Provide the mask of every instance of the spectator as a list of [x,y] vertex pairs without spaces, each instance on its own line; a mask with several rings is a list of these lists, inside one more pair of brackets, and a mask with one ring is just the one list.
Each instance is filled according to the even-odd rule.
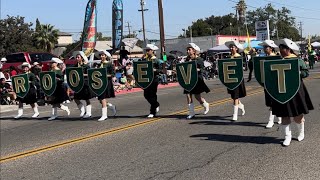
[[131,89],[134,85],[134,81],[133,70],[132,62],[128,62],[126,68],[126,74],[128,83],[131,87]]
[[1,78],[0,81],[0,93],[2,98],[10,97],[11,101],[15,100],[16,99],[16,95],[11,85],[7,83],[6,82],[5,78]]
[[9,67],[10,73],[10,75],[11,77],[17,75],[18,74],[18,70],[13,66],[11,66]]

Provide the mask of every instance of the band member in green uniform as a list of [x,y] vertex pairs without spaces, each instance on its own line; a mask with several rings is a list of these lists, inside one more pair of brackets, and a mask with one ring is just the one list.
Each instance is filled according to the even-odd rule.
[[63,63],[63,61],[57,58],[52,58],[51,63],[51,71],[54,71],[56,74],[56,78],[57,84],[56,88],[54,92],[51,96],[48,97],[49,101],[47,102],[52,105],[52,115],[48,120],[50,121],[55,120],[58,116],[58,108],[62,109],[62,110],[66,111],[68,116],[70,115],[70,112],[68,106],[63,105],[62,103],[67,100],[69,100],[69,98],[67,94],[67,90],[64,84],[63,85],[64,79],[64,77],[62,73],[61,69],[58,68],[58,64],[61,63]]
[[[83,68],[84,80],[84,85],[80,92],[76,93],[74,93],[74,100],[78,107],[80,111],[80,117],[86,118],[90,118],[92,114],[91,112],[92,106],[90,100],[90,99],[94,97],[94,95],[91,91],[88,85],[88,81],[87,70],[88,69],[90,68],[88,64],[88,59],[84,53],[85,52],[79,51],[77,51],[73,53],[77,61],[77,65],[76,63],[75,67],[81,67]],[[86,107],[82,104],[80,100],[85,100],[86,102]]]
[[107,101],[108,98],[114,98],[115,96],[114,87],[113,89],[112,75],[113,77],[115,73],[114,66],[111,61],[111,55],[109,52],[105,51],[99,51],[98,53],[100,57],[101,61],[101,63],[99,66],[99,68],[106,68],[107,70],[108,83],[107,87],[105,91],[102,95],[98,96],[98,100],[99,99],[102,106],[102,115],[100,119],[97,121],[103,121],[107,119],[108,117],[108,106],[113,112],[112,116],[115,116],[116,114],[116,107],[112,104]]
[[[241,103],[240,98],[242,98],[246,96],[246,90],[244,82],[244,79],[239,86],[235,89],[233,90],[229,90],[228,88],[228,92],[233,100],[234,110],[233,117],[232,121],[237,121],[238,117],[238,109],[241,109],[242,113],[242,115],[245,115],[245,109],[243,104]],[[239,53],[240,50],[243,50],[243,46],[239,43],[235,41],[229,41],[224,44],[228,47],[229,47],[231,54],[231,59],[236,58],[243,58]]]
[[200,47],[193,43],[189,43],[187,47],[187,55],[188,53],[187,61],[195,61],[197,62],[198,80],[196,86],[189,92],[185,90],[184,91],[184,95],[185,93],[187,97],[187,101],[189,109],[189,114],[186,119],[191,119],[195,116],[194,105],[192,95],[194,95],[197,100],[204,108],[204,114],[207,114],[209,111],[209,105],[203,97],[201,97],[201,93],[205,92],[209,94],[210,90],[205,83],[203,79],[204,60],[200,57],[199,56],[200,51]]
[[[258,45],[265,47],[264,48],[264,51],[267,57],[268,56],[276,56],[275,51],[276,47],[277,49],[278,47],[274,42],[273,40],[266,40],[262,43]],[[270,112],[269,120],[267,126],[266,124],[266,128],[272,128],[274,124],[274,121],[275,115],[272,114],[272,110],[271,106],[272,102],[272,98],[270,96],[266,91],[264,88],[265,98],[265,102],[266,106],[270,108],[269,110]],[[278,117],[278,124],[281,124],[281,117]]]
[[[283,143],[284,146],[289,146],[292,139],[291,126],[291,122],[292,120],[296,123],[298,131],[298,138],[297,136],[298,141],[302,141],[304,138],[304,127],[305,121],[304,114],[308,114],[309,110],[313,110],[314,108],[307,89],[303,82],[302,78],[308,77],[308,70],[303,60],[299,59],[300,72],[301,82],[300,87],[297,93],[288,103],[282,104],[276,101],[272,101],[272,110],[273,114],[279,117],[282,117],[282,129],[284,133],[285,139]],[[281,55],[284,59],[298,58],[296,54],[298,54],[300,49],[294,42],[290,40],[285,38],[275,42],[279,47]]]
[[18,96],[17,100],[19,103],[18,115],[13,118],[18,119],[23,115],[23,103],[30,104],[30,105],[33,109],[34,113],[31,118],[35,118],[39,116],[39,113],[38,108],[36,102],[37,102],[37,98],[36,91],[35,82],[36,78],[34,74],[30,72],[31,65],[28,63],[26,62],[21,65],[21,69],[24,71],[22,72],[28,74],[28,77],[30,86],[29,90],[27,94],[24,98],[19,98]]
[[158,77],[160,72],[162,72],[162,67],[161,62],[155,55],[155,51],[158,50],[158,47],[152,44],[147,44],[146,48],[146,53],[142,59],[146,61],[151,61],[153,62],[154,74],[154,78],[151,84],[145,89],[144,90],[144,95],[145,99],[149,102],[151,106],[150,109],[150,114],[146,117],[150,118],[153,118],[160,109],[160,105],[158,101],[157,100],[157,90],[159,82],[159,78]]

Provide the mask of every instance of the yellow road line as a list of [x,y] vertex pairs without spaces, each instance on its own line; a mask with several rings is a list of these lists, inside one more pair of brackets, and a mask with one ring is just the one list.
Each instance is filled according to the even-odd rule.
[[[43,152],[49,151],[58,148],[89,140],[97,138],[102,136],[109,135],[114,133],[123,131],[137,127],[142,126],[162,120],[168,118],[154,118],[149,120],[132,124],[122,126],[105,131],[73,139],[50,145],[23,152],[7,156],[0,159],[0,163],[2,163],[15,160],[33,155]],[[212,107],[229,102],[230,102],[231,98],[224,98],[226,99],[219,100],[209,104]],[[264,91],[260,89],[252,92],[247,95],[247,96],[251,96],[262,93]],[[186,113],[189,110],[182,110],[170,114],[168,115],[178,115]],[[194,110],[199,110],[203,106],[197,106]]]
[[[43,147],[28,151],[11,155],[5,157],[0,159],[0,163],[11,161],[25,157],[52,150],[58,148],[81,142],[86,141],[97,138],[102,136],[109,135],[114,133],[123,131],[137,127],[145,125],[159,121],[168,118],[154,118],[149,120],[136,123],[122,126],[105,131],[82,137],[64,141],[59,143],[54,144],[45,146]],[[232,101],[229,97],[224,99],[220,100],[210,103],[210,107],[212,107]],[[258,88],[258,90],[256,90],[248,94],[247,97],[250,96],[256,95],[261,93],[264,92],[262,88]],[[170,114],[167,116],[176,115],[180,115],[185,113],[189,110],[182,110]],[[313,76],[305,79],[304,81],[309,81],[315,78],[319,78],[320,76]],[[200,106],[196,106],[194,110],[199,110],[204,107]],[[252,87],[248,86],[250,87],[246,89],[252,89]],[[220,91],[220,87],[218,91],[219,92]]]

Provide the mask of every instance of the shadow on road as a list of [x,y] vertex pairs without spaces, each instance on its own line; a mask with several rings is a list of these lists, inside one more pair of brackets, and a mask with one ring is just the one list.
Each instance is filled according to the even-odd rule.
[[217,141],[228,142],[249,143],[256,144],[279,144],[281,140],[274,137],[253,136],[249,136],[233,135],[214,134],[198,134],[196,135],[189,136],[192,138],[201,138],[201,140]]
[[[207,120],[207,121],[198,121],[189,123],[189,124],[194,125],[194,124],[199,125],[228,125],[239,126],[256,127],[260,127],[265,128],[265,123],[246,122],[238,121],[231,121],[228,119],[224,119],[220,118],[209,120],[210,119],[208,116]],[[214,120],[229,120],[227,121],[212,121]]]

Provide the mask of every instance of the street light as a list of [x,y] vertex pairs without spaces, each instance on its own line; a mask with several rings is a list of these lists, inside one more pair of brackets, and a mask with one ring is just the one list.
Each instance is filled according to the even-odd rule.
[[208,28],[206,29],[210,29],[211,35],[212,48],[214,46],[213,37],[213,29],[212,28]]

